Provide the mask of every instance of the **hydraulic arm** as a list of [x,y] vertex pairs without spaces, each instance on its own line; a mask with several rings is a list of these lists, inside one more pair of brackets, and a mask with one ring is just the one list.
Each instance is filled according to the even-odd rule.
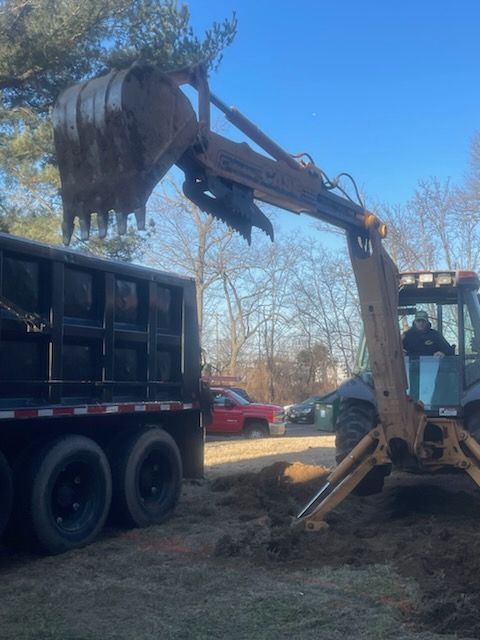
[[[300,161],[287,153],[236,110],[228,107],[210,92],[202,70],[188,70],[168,75],[149,65],[135,65],[128,70],[114,71],[107,75],[69,88],[60,96],[54,111],[54,132],[62,184],[64,211],[64,240],[68,243],[74,229],[74,220],[78,215],[82,237],[89,237],[91,214],[96,213],[100,235],[106,235],[110,211],[115,211],[120,232],[125,231],[128,213],[135,212],[139,228],[145,224],[145,206],[152,190],[174,163],[181,168],[185,175],[184,194],[202,209],[220,219],[239,232],[250,242],[252,226],[260,228],[273,239],[273,227],[255,202],[262,201],[298,214],[303,213],[345,230],[361,303],[362,315],[374,378],[379,424],[357,446],[332,474],[328,483],[300,514],[312,528],[357,485],[374,465],[390,463],[392,441],[399,440],[405,442],[410,454],[415,457],[418,435],[427,421],[421,407],[406,395],[407,383],[397,317],[398,297],[398,270],[381,243],[386,231],[385,225],[359,202],[333,192],[336,187],[305,153]],[[211,103],[223,111],[227,118],[268,155],[255,151],[245,143],[236,143],[210,130],[210,107]],[[179,85],[187,82],[198,90],[198,117]],[[464,454],[452,464],[459,466],[465,462]]]
[[[185,172],[185,194],[206,211],[223,220],[250,241],[252,226],[257,226],[273,238],[272,226],[253,200],[260,200],[297,213],[304,213],[367,237],[372,226],[385,235],[385,227],[359,204],[331,192],[332,188],[322,171],[311,162],[299,162],[282,149],[235,109],[229,108],[209,91],[204,76],[194,71],[167,75],[153,67],[135,65],[127,70],[117,71],[69,88],[58,99],[53,115],[55,141],[61,177],[64,212],[64,241],[69,243],[74,226],[74,219],[78,215],[82,237],[88,238],[91,214],[96,212],[100,235],[106,234],[109,211],[115,211],[120,230],[124,231],[128,214],[134,212],[140,227],[144,224],[146,203],[154,187],[175,163]],[[272,157],[268,157],[253,150],[245,143],[237,143],[210,131],[210,101],[223,110],[229,120]],[[199,118],[177,83],[188,81],[199,89]]]

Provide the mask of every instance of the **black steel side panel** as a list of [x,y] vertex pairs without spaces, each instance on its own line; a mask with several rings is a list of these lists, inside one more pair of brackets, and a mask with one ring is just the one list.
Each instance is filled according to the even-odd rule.
[[194,280],[132,264],[88,256],[75,251],[58,248],[0,233],[0,294],[6,296],[25,312],[38,314],[48,327],[40,332],[27,332],[26,324],[5,309],[0,309],[0,409],[114,402],[177,400],[188,404],[199,401],[200,353]]

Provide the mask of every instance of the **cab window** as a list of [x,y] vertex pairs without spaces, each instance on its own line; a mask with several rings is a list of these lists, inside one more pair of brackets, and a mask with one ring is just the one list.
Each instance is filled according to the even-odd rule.
[[219,391],[213,391],[212,393],[212,397],[214,406],[221,407],[225,407],[227,399],[223,392]]

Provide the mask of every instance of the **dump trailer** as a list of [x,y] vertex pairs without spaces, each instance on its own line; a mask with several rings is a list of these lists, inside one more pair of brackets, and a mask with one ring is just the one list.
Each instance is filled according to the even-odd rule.
[[[407,376],[398,317],[400,275],[382,242],[387,232],[385,224],[364,206],[353,179],[346,173],[331,180],[306,152],[291,156],[250,121],[210,92],[206,77],[200,67],[166,74],[152,65],[136,64],[126,70],[114,70],[104,76],[69,87],[59,98],[53,113],[55,141],[61,178],[64,211],[63,236],[68,243],[78,220],[82,237],[88,237],[93,213],[101,236],[105,235],[111,212],[115,211],[121,232],[126,228],[128,215],[133,211],[140,226],[144,224],[145,206],[152,189],[174,163],[185,173],[184,194],[201,209],[222,220],[250,241],[253,226],[274,237],[271,223],[256,204],[259,200],[297,214],[303,213],[344,230],[358,290],[370,366],[370,393],[357,382],[344,388],[337,424],[341,421],[349,438],[337,438],[339,463],[325,484],[299,514],[299,520],[312,530],[325,526],[326,514],[356,488],[379,490],[391,466],[413,465],[424,470],[463,469],[480,485],[480,447],[476,437],[480,411],[476,392],[462,393],[459,403],[438,400],[442,412],[431,412],[423,400],[409,393],[413,378]],[[459,355],[449,374],[450,385],[466,390],[477,366],[475,353],[467,360],[464,346],[468,314],[463,304],[464,286],[451,287],[450,295],[458,317]],[[225,113],[226,117],[261,150],[256,150],[244,142],[238,143],[210,131],[210,109],[212,104]],[[180,87],[187,82],[198,90],[198,108],[196,112]],[[352,196],[343,187],[342,176],[353,181]],[[419,289],[426,289],[431,281],[419,279]],[[434,303],[418,298],[419,304]],[[472,349],[479,347],[475,337]]]
[[179,498],[182,477],[203,477],[203,432],[200,413],[200,351],[194,282],[190,279],[118,261],[108,260],[0,234],[0,508],[1,528],[7,527],[8,536],[51,555],[89,543],[101,530],[109,513],[116,522],[138,527],[161,523],[172,513]]

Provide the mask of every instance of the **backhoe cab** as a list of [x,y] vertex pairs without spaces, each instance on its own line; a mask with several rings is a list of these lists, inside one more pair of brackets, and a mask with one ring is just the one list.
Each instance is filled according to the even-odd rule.
[[[400,331],[404,334],[412,325],[416,312],[425,311],[433,328],[440,332],[454,350],[454,354],[440,358],[426,355],[417,356],[405,353],[405,361],[408,384],[407,393],[414,401],[420,401],[428,418],[461,417],[471,404],[480,399],[480,307],[478,299],[479,278],[474,272],[423,272],[400,273],[399,302],[398,314]],[[375,403],[372,386],[371,369],[366,342],[362,339],[357,358],[355,379],[343,385],[351,394],[356,387],[359,398]]]
[[[298,515],[310,530],[323,526],[323,517],[355,488],[361,493],[380,489],[393,463],[431,470],[444,466],[465,469],[480,485],[480,446],[475,439],[480,432],[477,347],[480,341],[476,277],[460,273],[406,274],[400,279],[398,270],[381,243],[387,232],[384,224],[363,206],[357,191],[356,201],[339,188],[339,179],[330,180],[307,153],[291,156],[241,114],[210,93],[206,77],[200,68],[166,74],[151,65],[140,64],[70,87],[59,97],[53,113],[54,135],[62,185],[64,241],[69,243],[78,216],[82,239],[89,236],[92,213],[96,215],[100,235],[105,236],[111,211],[116,213],[119,232],[126,232],[128,214],[134,212],[140,228],[144,225],[147,199],[157,183],[174,163],[185,173],[184,194],[203,210],[224,221],[250,241],[252,227],[259,227],[273,239],[272,224],[255,203],[260,200],[297,214],[302,213],[344,229],[359,295],[370,369],[342,388],[343,400],[337,423],[337,454],[339,464],[320,491]],[[405,363],[397,310],[408,324],[416,308],[425,309],[443,331],[456,334],[457,353],[440,361],[422,357]],[[218,107],[237,128],[266,153],[257,152],[244,142],[237,143],[210,131],[210,103]],[[187,82],[198,90],[198,108],[196,112],[179,86]]]
[[423,415],[413,436],[406,439],[397,424],[385,431],[379,423],[371,362],[365,336],[361,339],[354,376],[339,387],[340,405],[336,426],[336,454],[339,465],[325,486],[301,513],[310,529],[322,527],[324,516],[352,490],[359,495],[368,495],[382,490],[385,476],[389,474],[392,467],[416,473],[442,471],[453,468],[466,471],[479,483],[480,439],[480,306],[478,297],[479,279],[474,272],[430,271],[400,273],[398,314],[400,331],[404,334],[412,325],[417,311],[425,311],[433,328],[439,331],[454,349],[455,354],[442,357],[404,354],[408,397],[417,404]]

